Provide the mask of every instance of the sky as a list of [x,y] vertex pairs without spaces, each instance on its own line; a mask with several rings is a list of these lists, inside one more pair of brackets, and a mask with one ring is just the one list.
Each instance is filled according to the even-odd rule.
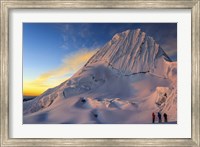
[[135,30],[139,28],[149,36],[152,36],[156,41],[163,49],[173,61],[177,60],[177,23],[24,23],[23,26],[23,95],[30,96],[38,96],[49,88],[52,88],[67,80],[69,78],[84,65],[91,56],[106,43],[117,33],[125,31],[129,29]]

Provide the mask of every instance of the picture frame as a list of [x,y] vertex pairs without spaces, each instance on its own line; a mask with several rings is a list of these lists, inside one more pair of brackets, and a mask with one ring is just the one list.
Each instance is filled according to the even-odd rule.
[[[121,1],[123,0],[115,1],[88,1],[84,0],[78,1],[61,1],[57,0],[51,1],[16,1],[2,0],[1,3],[1,36],[0,65],[0,83],[1,91],[0,89],[1,107],[1,146],[200,146],[200,142],[199,129],[200,119],[199,115],[200,111],[199,104],[199,98],[200,80],[199,76],[200,50],[200,43],[199,45],[200,37],[200,0],[172,1],[168,0],[156,1]],[[192,132],[192,137],[189,139],[174,139],[166,138],[168,139],[142,138],[136,139],[134,138],[130,139],[122,138],[118,139],[114,138],[106,138],[102,139],[98,138],[94,139],[57,139],[53,138],[43,139],[45,138],[37,139],[24,138],[19,139],[15,138],[9,138],[9,131],[11,131],[9,127],[9,65],[10,67],[9,60],[9,13],[11,9],[36,9],[34,8],[45,9],[74,9],[78,8],[89,9],[104,9],[109,8],[116,9],[114,8],[127,9],[169,9],[191,9],[192,11],[192,67],[192,93],[191,97],[192,101],[192,124],[191,128]]]

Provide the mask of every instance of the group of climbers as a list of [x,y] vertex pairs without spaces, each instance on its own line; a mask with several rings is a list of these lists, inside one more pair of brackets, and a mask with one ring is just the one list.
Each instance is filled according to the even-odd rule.
[[[162,116],[160,112],[157,113],[158,121],[160,123],[162,123]],[[168,116],[165,112],[163,115],[164,119],[165,124],[167,121],[168,123],[168,117],[167,119]],[[155,123],[155,118],[156,116],[154,112],[152,114],[152,123]]]

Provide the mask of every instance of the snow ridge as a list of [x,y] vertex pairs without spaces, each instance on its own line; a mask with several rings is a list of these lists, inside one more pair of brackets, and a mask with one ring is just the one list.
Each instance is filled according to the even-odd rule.
[[128,74],[137,73],[146,71],[150,71],[151,69],[155,68],[155,63],[159,58],[163,58],[167,61],[171,61],[171,60],[163,50],[156,42],[153,38],[148,36],[143,32],[139,29],[135,30],[128,30],[121,33],[119,33],[113,36],[112,40],[111,40],[107,43],[91,58],[85,66],[99,62],[105,62],[109,65],[116,69],[118,69],[123,73],[127,75]]
[[69,79],[57,86],[46,91],[41,95],[32,100],[24,102],[23,105],[24,123],[98,123],[111,124],[116,123],[151,123],[151,112],[155,113],[159,112],[168,114],[168,120],[171,122],[176,122],[177,118],[177,63],[171,61],[171,60],[155,40],[139,29],[134,30],[128,30],[117,34],[107,43],[94,54],[82,68]]

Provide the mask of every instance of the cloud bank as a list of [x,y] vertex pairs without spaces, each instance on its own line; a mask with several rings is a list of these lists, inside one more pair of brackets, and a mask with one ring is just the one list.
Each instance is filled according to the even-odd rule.
[[98,49],[92,50],[84,49],[82,49],[78,51],[65,56],[62,60],[62,62],[60,66],[58,68],[54,69],[51,70],[40,75],[39,77],[32,81],[24,81],[24,92],[23,90],[24,95],[38,95],[40,94],[49,88],[56,86],[69,78],[77,71],[88,61],[91,56],[95,54]]

